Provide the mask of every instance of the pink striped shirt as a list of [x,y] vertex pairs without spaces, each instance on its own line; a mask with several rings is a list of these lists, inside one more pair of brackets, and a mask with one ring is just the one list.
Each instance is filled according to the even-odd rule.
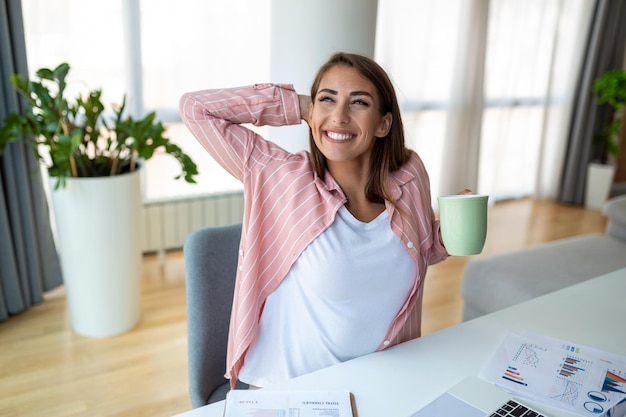
[[[299,124],[301,120],[298,96],[291,85],[275,84],[260,84],[247,87],[201,91],[184,94],[180,102],[180,112],[185,125],[217,162],[243,183],[245,203],[238,269],[229,334],[226,376],[234,386],[246,353],[258,334],[262,309],[267,296],[277,288],[305,247],[332,224],[339,208],[347,202],[343,192],[329,173],[323,178],[318,177],[313,167],[309,151],[290,153],[240,124],[278,126]],[[432,210],[428,175],[418,155],[413,151],[410,160],[400,169],[390,175],[388,185],[391,195],[401,210],[386,202],[391,228],[402,240],[417,265],[416,283],[409,297],[396,316],[377,350],[420,336],[423,285],[428,265],[443,261],[448,255],[439,238],[439,225]]]

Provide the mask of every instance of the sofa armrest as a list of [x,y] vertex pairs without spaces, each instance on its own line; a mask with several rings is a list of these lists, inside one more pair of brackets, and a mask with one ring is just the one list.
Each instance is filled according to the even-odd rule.
[[603,208],[603,213],[608,217],[608,221],[606,230],[606,234],[626,242],[626,194],[609,199]]

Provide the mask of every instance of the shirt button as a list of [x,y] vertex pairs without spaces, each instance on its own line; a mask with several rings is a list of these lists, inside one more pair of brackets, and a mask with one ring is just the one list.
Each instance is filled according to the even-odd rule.
[[410,249],[414,247],[414,246],[413,242],[408,242],[407,245],[408,248]]
[[239,266],[239,270],[242,271],[243,271],[243,266],[241,266],[243,265]]
[[243,251],[241,248],[239,251],[239,256],[243,256]]
[[383,343],[384,346],[389,346],[391,342],[389,340],[385,340]]

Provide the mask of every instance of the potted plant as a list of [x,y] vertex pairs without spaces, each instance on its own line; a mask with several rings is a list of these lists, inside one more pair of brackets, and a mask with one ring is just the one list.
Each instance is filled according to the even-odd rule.
[[593,90],[597,95],[598,105],[606,104],[611,107],[613,114],[611,122],[594,136],[592,151],[594,158],[588,167],[585,200],[586,207],[601,208],[609,196],[616,169],[616,161],[620,154],[620,135],[622,128],[626,102],[626,70],[608,70],[593,82]]
[[194,184],[197,167],[190,157],[164,135],[165,130],[153,111],[140,120],[126,114],[126,97],[109,111],[102,102],[102,89],[95,89],[71,99],[66,96],[66,79],[71,67],[66,62],[53,69],[43,68],[36,72],[37,79],[28,80],[19,75],[13,75],[10,81],[27,103],[22,112],[8,114],[0,127],[0,154],[10,142],[25,142],[32,145],[37,156],[47,168],[51,183],[51,195],[56,227],[56,234],[72,326],[77,333],[97,337],[115,335],[131,328],[139,321],[141,266],[141,193],[139,169],[143,162],[161,152],[174,157],[180,164],[181,172],[177,177]]
[[[194,177],[198,172],[195,163],[179,147],[164,136],[165,128],[157,121],[155,112],[150,113],[142,119],[136,119],[126,114],[126,96],[120,106],[114,106],[111,116],[107,120],[105,107],[101,100],[102,89],[90,90],[85,97],[79,95],[73,102],[65,98],[66,80],[70,67],[66,62],[53,69],[43,68],[37,71],[38,81],[27,80],[18,74],[11,75],[11,81],[19,94],[25,98],[27,105],[24,112],[8,114],[0,130],[0,154],[9,142],[26,140],[33,144],[39,158],[47,167],[50,176],[57,179],[56,187],[64,185],[66,179],[72,177],[90,177],[113,176],[135,171],[139,160],[148,160],[158,151],[163,151],[180,161],[182,172],[177,178],[184,176],[185,181],[195,183]],[[42,147],[49,155],[40,153]]]

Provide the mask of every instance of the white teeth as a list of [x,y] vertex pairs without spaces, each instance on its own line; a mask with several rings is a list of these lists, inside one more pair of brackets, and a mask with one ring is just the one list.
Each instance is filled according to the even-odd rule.
[[353,136],[350,134],[342,134],[331,132],[327,132],[327,134],[331,139],[338,140],[346,140],[351,138]]

